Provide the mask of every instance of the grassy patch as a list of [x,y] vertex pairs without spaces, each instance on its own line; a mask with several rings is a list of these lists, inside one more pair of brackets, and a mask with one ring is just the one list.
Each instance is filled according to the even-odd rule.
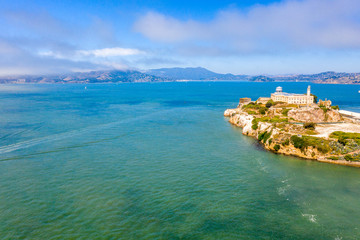
[[247,110],[246,112],[251,115],[255,115],[258,113],[255,111],[251,110]]
[[300,137],[296,135],[292,135],[290,139],[295,148],[301,149],[303,151],[308,147],[312,147],[316,148],[319,152],[326,153],[330,151],[331,149],[330,144],[329,146],[329,141],[324,139],[310,136],[304,136]]
[[336,131],[330,134],[330,138],[333,138],[338,139],[339,143],[346,145],[348,139],[353,139],[356,143],[360,145],[360,133],[353,133],[338,131]]
[[288,108],[284,108],[283,110],[282,108],[282,115],[284,116],[288,116],[288,112],[292,109]]
[[288,119],[286,118],[282,118],[278,116],[270,117],[269,117],[266,116],[262,117],[258,120],[262,122],[277,123],[284,123],[282,122],[287,123],[288,121]]
[[310,135],[315,135],[318,133],[316,131],[312,130],[307,130],[306,129],[305,134]]

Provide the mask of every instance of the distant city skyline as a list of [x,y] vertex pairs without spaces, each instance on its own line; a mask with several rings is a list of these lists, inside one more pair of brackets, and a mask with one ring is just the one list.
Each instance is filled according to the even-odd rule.
[[69,1],[40,1],[0,0],[0,75],[23,74],[40,74],[113,69],[144,69],[178,67],[203,67],[215,72],[224,73],[257,75],[262,74],[282,74],[315,73],[327,71],[348,72],[360,72],[360,2],[355,0],[325,0],[239,1],[166,1],[162,0],[128,1],[99,1],[91,0]]

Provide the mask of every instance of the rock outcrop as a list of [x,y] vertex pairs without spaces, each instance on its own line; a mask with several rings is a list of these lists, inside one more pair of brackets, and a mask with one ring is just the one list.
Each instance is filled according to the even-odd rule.
[[[338,160],[332,160],[332,157],[337,155],[332,151],[325,151],[321,149],[322,144],[321,140],[332,146],[337,145],[342,148],[337,141],[332,141],[320,138],[320,150],[316,147],[310,146],[303,148],[296,147],[294,142],[289,139],[293,136],[297,136],[298,138],[302,138],[301,134],[298,134],[300,129],[306,131],[303,127],[295,124],[279,123],[280,125],[268,122],[256,121],[256,118],[252,115],[238,108],[236,109],[227,109],[223,115],[229,117],[229,122],[232,124],[242,128],[242,133],[245,135],[255,137],[263,145],[265,149],[269,150],[275,153],[300,157],[306,159],[317,160],[317,161],[350,166],[360,167],[360,162],[347,161],[342,157],[338,158]],[[313,111],[305,111],[293,110],[289,111],[289,117],[303,121],[319,122],[323,121],[339,121],[341,118],[337,111],[331,110],[327,119],[325,120],[323,109],[317,109]],[[290,115],[291,111],[294,113]]]
[[301,122],[311,122],[315,123],[326,122],[340,122],[343,120],[340,114],[337,110],[329,109],[324,110],[320,108],[312,108],[308,109],[304,108],[305,109],[293,109],[288,112],[288,116],[296,121]]

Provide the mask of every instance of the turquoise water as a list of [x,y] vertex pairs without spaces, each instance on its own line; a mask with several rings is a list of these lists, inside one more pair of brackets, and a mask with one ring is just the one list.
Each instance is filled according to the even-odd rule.
[[[241,135],[241,130],[230,125],[223,116],[223,110],[236,106],[239,97],[249,96],[253,98],[268,95],[280,84],[288,92],[306,92],[307,83],[238,83],[190,82],[176,83],[101,85],[69,85],[0,85],[0,239],[360,239],[360,169],[326,164],[273,154],[265,151],[251,138]],[[348,85],[312,85],[312,91],[321,98],[328,97],[343,109],[360,112],[360,87]]]

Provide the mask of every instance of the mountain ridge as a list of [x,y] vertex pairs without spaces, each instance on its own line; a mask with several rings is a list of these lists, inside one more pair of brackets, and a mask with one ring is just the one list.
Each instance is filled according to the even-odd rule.
[[115,83],[138,82],[162,82],[188,80],[231,81],[269,82],[307,82],[327,84],[360,84],[360,73],[351,73],[330,71],[313,74],[272,75],[257,75],[253,76],[247,75],[235,75],[230,73],[224,74],[213,72],[205,68],[200,67],[190,68],[167,68],[151,69],[143,71],[133,70],[104,70],[85,72],[80,72],[64,74],[32,75],[24,75],[0,77],[0,83],[6,84],[17,83]]

